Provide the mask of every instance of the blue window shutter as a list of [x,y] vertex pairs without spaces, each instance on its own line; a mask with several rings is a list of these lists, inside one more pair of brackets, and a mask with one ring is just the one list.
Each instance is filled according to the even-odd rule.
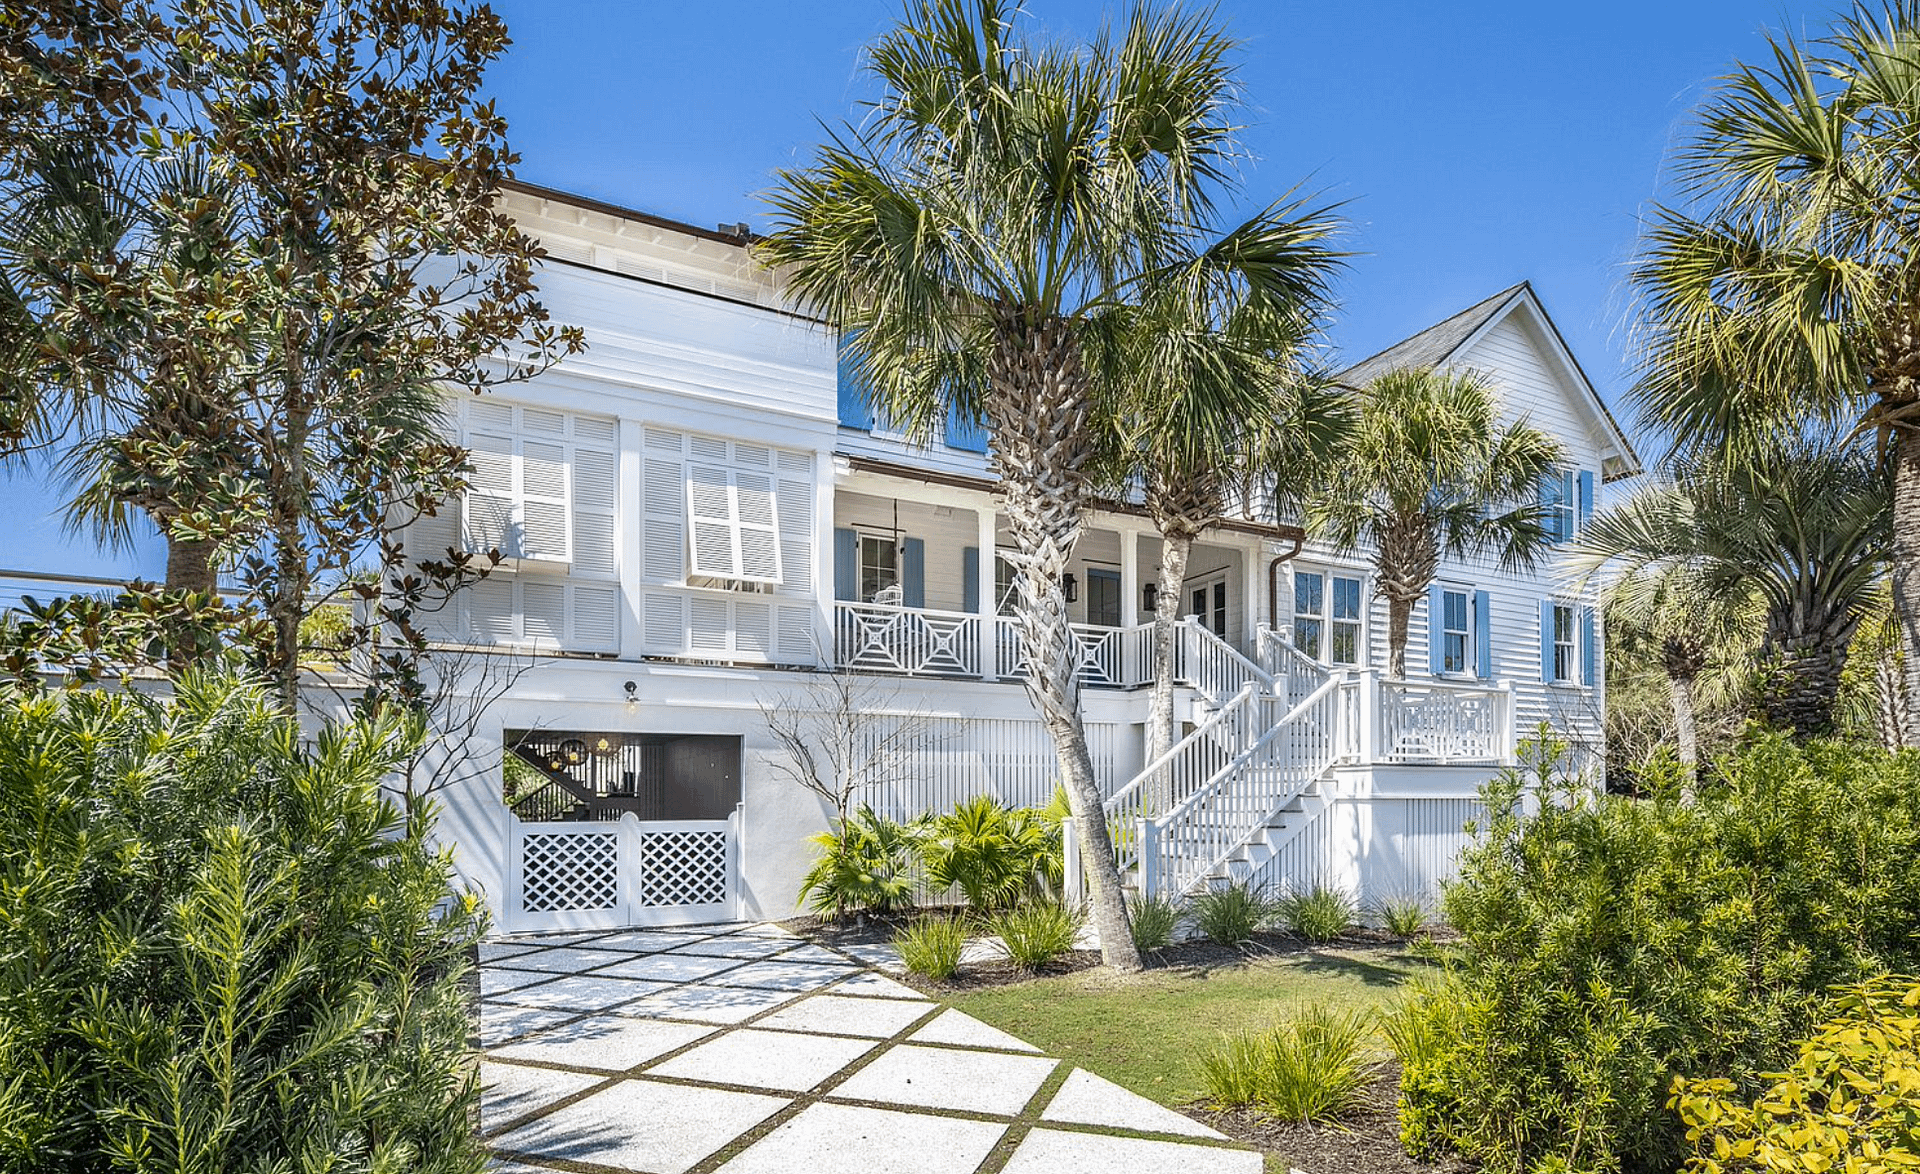
[[1595,486],[1594,475],[1591,470],[1581,470],[1578,474],[1578,489],[1576,527],[1582,527],[1592,517],[1595,499],[1594,494]]
[[1597,626],[1593,607],[1583,606],[1580,610],[1580,653],[1582,661],[1582,681],[1588,688],[1597,685],[1598,662]]
[[903,541],[901,551],[901,570],[902,602],[906,607],[920,608],[925,606],[924,551],[924,540],[917,538],[908,538]]
[[1551,684],[1554,680],[1554,602],[1548,599],[1541,601],[1539,610],[1540,622],[1541,680]]
[[1430,585],[1428,592],[1428,616],[1431,674],[1437,676],[1444,672],[1444,589],[1438,583]]
[[975,546],[963,547],[963,610],[970,613],[980,613],[979,576],[980,549]]
[[850,333],[842,337],[838,350],[837,385],[838,421],[843,426],[865,431],[872,429],[872,416],[869,397],[870,391],[860,373],[857,359],[851,349],[858,335]]
[[1492,675],[1490,595],[1486,590],[1478,590],[1474,592],[1472,617],[1475,663],[1475,675],[1480,679],[1490,679]]
[[987,449],[987,433],[983,424],[962,412],[958,403],[949,405],[945,434],[946,443],[953,448],[976,453],[985,453]]
[[835,528],[834,536],[835,599],[852,601],[858,599],[859,557],[859,545],[857,532],[849,528]]

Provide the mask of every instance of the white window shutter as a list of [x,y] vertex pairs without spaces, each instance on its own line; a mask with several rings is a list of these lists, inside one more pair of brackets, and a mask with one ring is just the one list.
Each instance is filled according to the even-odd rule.
[[671,449],[651,428],[648,433],[648,449],[643,462],[643,543],[642,562],[643,578],[656,582],[678,582],[686,578],[686,489],[681,440],[678,434],[671,434]]
[[465,549],[475,552],[497,550],[508,556],[515,555],[513,531],[516,510],[515,443],[513,437],[471,432],[466,438],[470,466],[464,498],[463,523]]
[[692,574],[732,579],[740,577],[736,520],[730,471],[724,468],[695,464],[688,471],[688,514],[691,533]]
[[521,478],[519,544],[518,557],[545,562],[566,563],[571,562],[571,502],[568,451],[564,444],[522,437],[520,441],[520,464]]
[[778,583],[781,578],[781,554],[773,479],[765,474],[735,471],[733,475],[739,556],[736,577],[757,582]]
[[612,451],[576,446],[573,463],[572,534],[571,568],[574,573],[612,576],[615,572],[615,505],[617,494],[617,458]]

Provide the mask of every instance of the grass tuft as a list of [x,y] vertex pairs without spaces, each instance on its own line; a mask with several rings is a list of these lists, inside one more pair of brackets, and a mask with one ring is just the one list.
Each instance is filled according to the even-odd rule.
[[1266,1030],[1228,1035],[1218,1047],[1200,1057],[1200,1073],[1208,1095],[1217,1107],[1253,1107],[1296,1122],[1332,1122],[1354,1109],[1369,1074],[1369,1067],[1361,1058],[1361,1046],[1367,1031],[1365,1018],[1357,1013],[1335,1011],[1316,1003],[1294,1018]]
[[1334,941],[1341,937],[1356,919],[1358,910],[1352,898],[1342,891],[1317,882],[1305,891],[1289,893],[1276,904],[1280,920],[1290,933],[1310,943],[1322,944]]
[[954,975],[959,969],[962,950],[966,941],[966,925],[962,918],[933,915],[917,918],[893,937],[893,945],[910,971],[935,980],[944,980]]
[[1376,902],[1374,910],[1382,928],[1397,939],[1410,940],[1421,935],[1425,929],[1429,914],[1426,899],[1417,893],[1387,895]]
[[998,913],[987,920],[987,927],[1001,938],[1006,955],[1015,966],[1023,970],[1034,971],[1072,950],[1083,919],[1078,912],[1054,902],[1033,901]]
[[1136,898],[1129,902],[1129,920],[1132,937],[1137,949],[1144,951],[1158,951],[1166,948],[1173,943],[1182,911],[1179,903],[1171,898],[1155,894]]
[[1197,926],[1206,937],[1218,944],[1239,945],[1250,940],[1254,934],[1271,920],[1274,914],[1274,904],[1264,889],[1254,888],[1246,882],[1233,882],[1222,887],[1210,889],[1192,900],[1192,910]]

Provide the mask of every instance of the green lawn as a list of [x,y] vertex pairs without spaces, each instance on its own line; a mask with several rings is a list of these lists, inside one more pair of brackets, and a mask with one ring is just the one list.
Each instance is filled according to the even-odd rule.
[[1290,1010],[1312,1002],[1366,1009],[1388,1005],[1408,981],[1429,970],[1428,963],[1395,946],[1255,957],[1241,964],[1208,970],[1165,969],[1126,979],[1097,969],[945,997],[949,1004],[1031,1042],[1041,1049],[1170,1107],[1188,1103],[1201,1096],[1196,1057],[1218,1042],[1223,1032],[1266,1027]]

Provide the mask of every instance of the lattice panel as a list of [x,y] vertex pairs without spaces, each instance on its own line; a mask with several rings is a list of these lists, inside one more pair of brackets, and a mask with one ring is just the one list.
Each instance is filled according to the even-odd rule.
[[524,838],[522,853],[522,907],[527,914],[612,909],[619,905],[619,834],[614,831],[597,832],[528,833]]
[[723,903],[727,896],[727,833],[723,830],[644,833],[642,837],[641,905],[648,907],[706,905]]

